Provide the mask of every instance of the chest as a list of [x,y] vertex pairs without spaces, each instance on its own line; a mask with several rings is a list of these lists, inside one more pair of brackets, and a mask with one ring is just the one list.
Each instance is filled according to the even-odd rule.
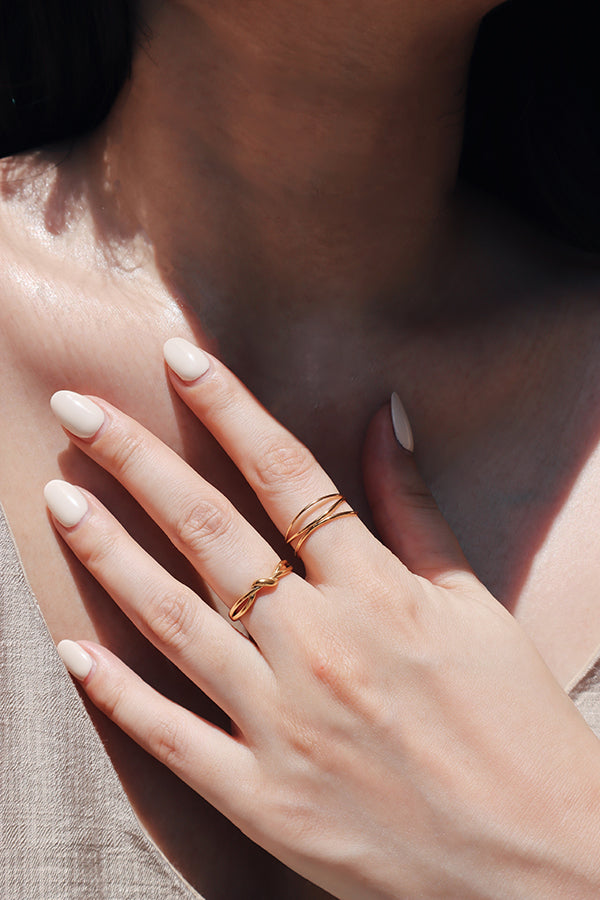
[[600,510],[597,500],[600,490],[600,452],[591,433],[586,448],[577,454],[574,448],[570,466],[558,467],[542,459],[536,472],[514,457],[506,447],[506,463],[492,467],[488,464],[464,461],[452,482],[442,481],[433,487],[439,503],[477,575],[497,599],[510,610],[529,635],[559,682],[566,688],[600,650]]
[[[600,615],[596,615],[596,587],[600,573],[600,517],[594,507],[600,484],[600,459],[595,451],[597,434],[594,367],[579,372],[577,346],[573,344],[571,373],[540,390],[545,373],[520,380],[522,362],[516,355],[503,382],[472,355],[466,376],[452,371],[452,360],[460,357],[450,347],[444,355],[424,346],[389,355],[389,364],[337,373],[337,381],[311,393],[304,377],[274,393],[263,385],[261,399],[306,442],[367,522],[370,518],[361,478],[361,441],[370,416],[392,390],[400,390],[415,432],[417,463],[481,581],[518,617],[563,685],[573,678],[600,644]],[[194,578],[165,540],[109,478],[69,446],[47,407],[50,392],[66,386],[103,395],[149,426],[209,479],[219,486],[269,538],[275,536],[248,490],[197,423],[174,409],[160,371],[152,381],[146,370],[131,368],[123,380],[123,356],[108,361],[105,353],[101,372],[84,387],[79,370],[37,384],[15,376],[14,368],[4,373],[12,388],[2,396],[3,420],[12,424],[0,433],[0,493],[28,575],[54,641],[67,637],[88,637],[106,644],[163,692],[216,721],[219,714],[160,658],[62,548],[46,518],[42,500],[43,484],[52,477],[65,477],[94,491],[145,547],[182,580]],[[318,897],[319,893],[255,848],[180,783],[142,754],[127,738],[90,710],[138,816],[162,849],[190,881],[209,896],[248,897],[248,871],[268,896]],[[232,872],[220,848],[234,845],[244,864]],[[198,855],[198,834],[206,851]],[[172,817],[174,799],[180,815]]]

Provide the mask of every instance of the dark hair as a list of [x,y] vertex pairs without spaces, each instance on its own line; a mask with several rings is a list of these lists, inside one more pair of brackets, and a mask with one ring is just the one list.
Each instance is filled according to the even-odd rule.
[[[512,205],[567,242],[593,252],[600,252],[600,65],[594,16],[596,4],[587,0],[508,0],[486,16],[481,26],[471,64],[461,176]],[[133,35],[133,0],[0,0],[0,157],[78,135],[95,127],[107,113],[130,70]]]
[[595,2],[588,0],[510,0],[488,14],[482,23],[471,64],[461,175],[519,210],[568,243],[592,252],[600,252],[600,56],[598,45]]
[[131,68],[133,0],[0,0],[0,157],[77,136],[91,129],[105,117]]

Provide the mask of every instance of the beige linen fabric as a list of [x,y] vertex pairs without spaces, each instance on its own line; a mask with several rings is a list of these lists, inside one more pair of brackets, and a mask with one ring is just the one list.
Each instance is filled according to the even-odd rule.
[[170,900],[203,900],[197,892],[180,876],[148,836],[135,815],[110,760],[75,687],[60,660],[27,579],[3,510],[0,504],[0,899],[5,900]]
[[583,672],[568,688],[569,695],[590,727],[599,738],[600,736],[600,649],[597,655]]

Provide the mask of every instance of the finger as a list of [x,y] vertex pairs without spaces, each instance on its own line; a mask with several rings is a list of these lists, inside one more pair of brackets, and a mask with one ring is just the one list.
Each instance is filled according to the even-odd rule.
[[[441,513],[433,496],[419,473],[413,453],[401,446],[395,435],[390,408],[389,404],[376,414],[369,427],[364,448],[363,463],[365,486],[377,528],[384,541],[411,571],[443,586],[450,586],[460,582],[477,580],[453,532]],[[402,420],[403,408],[396,400],[396,429],[410,449],[410,426],[407,419]]]
[[[337,488],[306,447],[272,417],[233,374],[217,360],[182,339],[174,338],[165,343],[165,357],[169,366],[173,385],[184,401],[215,437],[248,481],[277,528],[285,535],[294,517],[305,507],[321,497],[337,492]],[[302,547],[300,554],[312,579],[331,582],[338,573],[347,581],[348,568],[352,567],[358,546],[366,552],[380,546],[356,517],[346,517],[328,523],[314,532]],[[318,516],[325,511],[321,506],[312,516]],[[347,505],[337,511],[349,510]],[[308,524],[306,518],[300,525]]]
[[244,806],[248,801],[249,787],[254,780],[255,758],[250,749],[215,726],[166,698],[148,685],[119,659],[103,647],[88,641],[61,641],[57,649],[67,668],[80,682],[93,703],[137,743],[234,822],[244,816]]
[[[164,443],[134,420],[102,400],[83,397],[70,391],[60,391],[52,397],[52,408],[76,445],[114,476],[142,506],[176,546],[192,563],[208,585],[228,607],[249,590],[255,580],[270,576],[280,560],[273,549],[238,512],[230,501],[205,480]],[[305,588],[303,580],[293,574],[286,577],[277,591],[266,592],[244,619],[244,624],[261,645],[272,629],[262,609],[270,603],[282,600],[281,593],[286,593],[292,579]],[[88,437],[81,437],[81,407],[98,411],[89,429],[94,432]]]
[[[93,495],[63,481],[54,480],[47,484],[44,493],[58,532],[78,558],[140,631],[149,640],[233,719],[243,730],[247,730],[270,698],[273,681],[271,669],[256,647],[206,604],[189,588],[175,579],[135,542],[123,527]],[[67,503],[76,514],[67,520],[64,513]],[[254,698],[252,708],[248,703],[248,697]]]

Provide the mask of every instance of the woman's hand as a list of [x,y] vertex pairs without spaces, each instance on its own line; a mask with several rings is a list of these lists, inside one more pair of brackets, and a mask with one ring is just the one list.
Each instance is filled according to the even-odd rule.
[[[398,453],[392,465],[396,514],[405,523],[404,562],[381,544],[356,517],[341,517],[312,532],[300,550],[307,578],[291,573],[260,593],[243,620],[252,641],[159,566],[90,493],[53,481],[45,492],[60,535],[143,633],[229,715],[235,725],[232,736],[158,694],[106,649],[88,641],[60,644],[63,657],[93,702],[133,738],[227,816],[250,837],[295,870],[340,898],[598,897],[597,843],[600,802],[600,745],[516,622],[476,579],[433,501],[413,503],[424,494],[411,455],[395,449],[389,419],[378,419],[384,454]],[[197,569],[208,587],[230,607],[259,579],[272,575],[280,557],[223,496],[154,436],[107,402],[60,393],[52,402],[74,443],[124,485]],[[169,344],[192,367],[169,373],[177,393],[217,439],[247,479],[282,535],[302,508],[337,489],[306,448],[274,420],[219,361],[177,341]],[[390,515],[375,478],[371,490],[380,519]]]

